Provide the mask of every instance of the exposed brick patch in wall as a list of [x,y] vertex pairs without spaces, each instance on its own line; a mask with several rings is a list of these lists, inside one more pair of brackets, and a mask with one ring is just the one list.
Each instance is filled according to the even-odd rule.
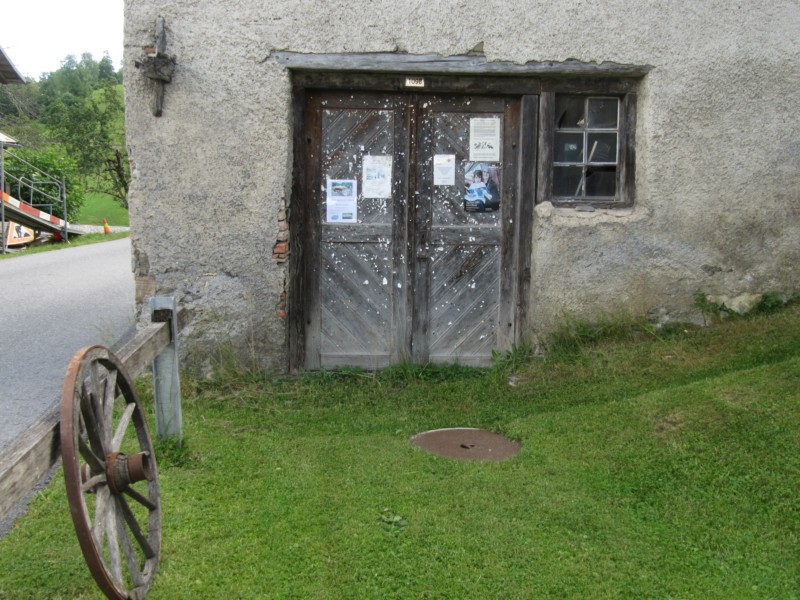
[[[273,259],[279,264],[285,263],[288,259],[289,255],[289,230],[287,218],[287,213],[284,198],[282,198],[281,207],[278,213],[278,234],[273,249]],[[284,279],[283,284],[283,288],[279,296],[278,302],[276,306],[276,317],[283,319],[287,317],[287,307],[286,302],[287,298],[286,285],[286,280]]]
[[[287,308],[286,304],[287,294],[285,289],[281,291],[278,304],[276,306],[276,316],[282,319],[286,318],[287,314]],[[284,289],[286,284],[284,279]]]
[[285,207],[279,210],[278,215],[278,232],[275,244],[273,248],[273,258],[280,264],[286,262],[288,260],[289,252],[289,246],[288,242],[289,238],[289,234],[288,223],[286,219],[286,211]]

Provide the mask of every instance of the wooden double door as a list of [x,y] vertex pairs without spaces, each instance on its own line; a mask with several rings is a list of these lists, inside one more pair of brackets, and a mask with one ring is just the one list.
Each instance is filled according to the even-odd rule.
[[378,368],[406,360],[417,363],[454,362],[469,365],[488,365],[494,350],[508,350],[515,339],[516,263],[518,252],[515,237],[519,174],[518,155],[520,98],[499,96],[317,92],[307,95],[304,116],[306,221],[294,246],[300,249],[305,266],[302,330],[304,366],[309,369],[347,365]]

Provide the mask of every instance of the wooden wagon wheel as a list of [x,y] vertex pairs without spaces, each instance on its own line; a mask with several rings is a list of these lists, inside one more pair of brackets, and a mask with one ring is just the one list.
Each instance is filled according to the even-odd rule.
[[144,597],[158,567],[161,541],[161,516],[159,488],[155,456],[144,413],[133,386],[118,358],[104,346],[91,346],[78,351],[70,361],[65,378],[60,410],[60,438],[66,489],[72,518],[85,560],[97,584],[109,599],[140,599]]

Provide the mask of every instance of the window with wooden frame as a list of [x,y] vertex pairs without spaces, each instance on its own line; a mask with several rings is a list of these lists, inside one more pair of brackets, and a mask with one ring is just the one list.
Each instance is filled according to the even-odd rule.
[[610,86],[605,90],[599,89],[581,93],[574,90],[543,92],[541,97],[540,180],[538,200],[552,202],[555,206],[590,207],[612,207],[631,206],[634,195],[634,170],[635,94],[631,92],[619,93]]

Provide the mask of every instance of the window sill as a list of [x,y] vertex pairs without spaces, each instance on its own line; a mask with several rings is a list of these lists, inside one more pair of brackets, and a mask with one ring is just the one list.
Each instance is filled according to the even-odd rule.
[[558,219],[559,221],[590,222],[594,223],[600,221],[607,222],[634,217],[637,212],[634,206],[602,206],[582,204],[575,206],[565,206],[561,204],[555,205],[550,202],[543,202],[536,205],[535,210],[536,219]]

